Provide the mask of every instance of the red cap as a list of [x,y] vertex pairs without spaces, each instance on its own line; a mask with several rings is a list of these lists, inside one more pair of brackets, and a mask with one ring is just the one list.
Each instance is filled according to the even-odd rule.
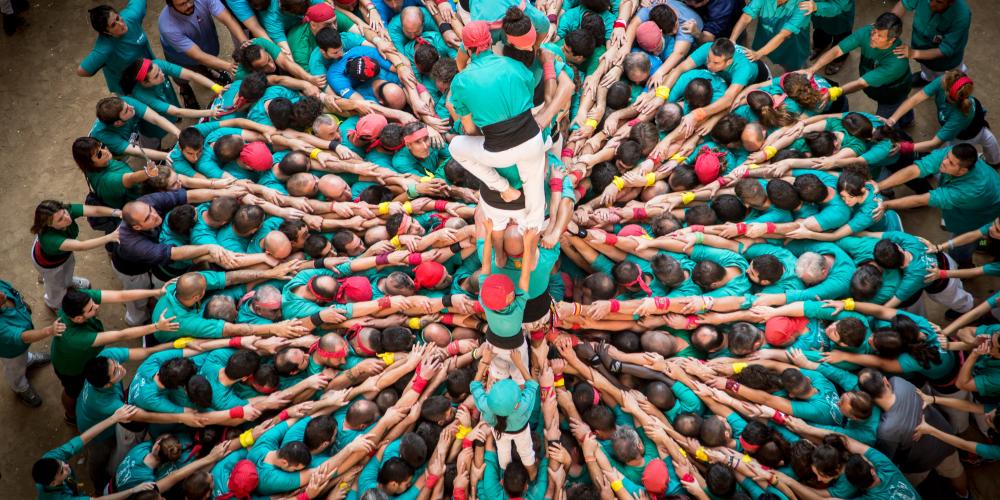
[[234,465],[228,481],[228,487],[231,493],[237,498],[249,498],[251,494],[257,487],[259,483],[259,478],[256,466],[252,461],[243,458]]
[[345,298],[349,302],[358,302],[369,301],[373,299],[372,285],[368,278],[360,276],[352,276],[340,280],[336,298],[337,302],[343,302]]
[[622,227],[622,228],[618,233],[618,235],[623,237],[630,236],[642,236],[647,234],[645,230],[640,225],[634,224],[629,224]]
[[700,152],[694,166],[694,170],[700,183],[707,184],[717,179],[722,169],[720,158],[725,153],[718,153],[711,151],[708,147],[703,147]]
[[484,21],[474,21],[465,25],[462,31],[462,40],[467,50],[475,54],[488,49],[493,43],[488,23]]
[[360,118],[356,125],[355,130],[357,134],[371,139],[378,138],[382,130],[388,123],[385,117],[376,113],[370,113]]
[[781,347],[786,345],[796,338],[797,334],[806,326],[808,319],[799,317],[788,317],[780,316],[769,319],[766,323],[764,336],[769,345],[774,346]]
[[417,289],[426,289],[435,287],[440,283],[446,274],[445,268],[441,263],[431,261],[421,263],[414,268],[414,284]]
[[306,11],[304,18],[306,21],[315,22],[324,22],[334,18],[335,16],[335,11],[333,7],[325,3],[319,3],[309,7]]
[[273,165],[273,157],[271,151],[264,142],[258,141],[254,141],[244,146],[240,154],[240,160],[250,169],[254,171],[265,171],[270,169]]
[[486,308],[493,310],[502,310],[508,306],[507,298],[514,290],[514,284],[510,277],[503,274],[492,274],[485,279],[480,290],[480,297],[483,304]]
[[666,463],[661,459],[654,459],[647,464],[644,469],[642,475],[642,484],[649,494],[660,495],[665,494],[670,479]]
[[650,52],[656,52],[662,48],[663,40],[663,33],[655,22],[651,21],[645,21],[638,26],[636,33],[636,44],[643,50]]

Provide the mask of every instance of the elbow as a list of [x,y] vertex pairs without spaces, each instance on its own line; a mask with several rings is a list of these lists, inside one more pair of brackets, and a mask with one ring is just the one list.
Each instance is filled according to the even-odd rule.
[[976,387],[975,380],[971,378],[967,379],[960,378],[956,382],[956,387],[960,390],[972,392],[977,392]]
[[93,73],[90,73],[85,70],[81,67],[77,67],[76,72],[77,76],[84,77],[89,77],[93,76]]

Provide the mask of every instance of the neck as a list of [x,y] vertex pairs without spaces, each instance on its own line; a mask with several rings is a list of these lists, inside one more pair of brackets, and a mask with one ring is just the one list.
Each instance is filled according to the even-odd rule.
[[230,378],[225,374],[225,368],[220,368],[218,374],[219,383],[226,387],[234,385],[237,381]]
[[896,396],[892,393],[888,394],[875,399],[874,402],[884,411],[888,411],[893,406],[896,401]]

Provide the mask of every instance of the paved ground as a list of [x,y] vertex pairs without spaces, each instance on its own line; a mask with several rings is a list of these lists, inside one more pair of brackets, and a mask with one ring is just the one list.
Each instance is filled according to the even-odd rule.
[[[12,37],[0,37],[0,116],[6,122],[0,126],[0,169],[5,175],[0,190],[0,248],[0,278],[11,282],[24,293],[35,312],[35,324],[46,324],[54,318],[41,301],[42,290],[28,256],[32,238],[29,231],[34,206],[44,198],[81,202],[87,186],[69,154],[73,139],[87,133],[93,121],[95,101],[107,95],[102,76],[84,80],[74,75],[75,68],[92,47],[95,35],[88,23],[87,9],[104,2],[93,0],[32,0],[32,10],[25,15],[31,26]],[[31,379],[46,400],[40,409],[30,410],[18,403],[10,390],[0,389],[0,479],[0,491],[5,498],[29,498],[34,496],[28,469],[35,458],[73,436],[75,431],[64,424],[59,400],[60,386],[50,368],[34,373]],[[978,96],[993,113],[1000,112],[1000,92],[986,90],[999,79],[1000,13],[994,0],[967,0],[975,14],[966,60],[978,84]],[[96,287],[110,289],[118,287],[104,252],[92,251],[77,256],[77,274],[90,278]],[[918,210],[903,216],[907,229],[935,241],[944,241],[938,217],[929,210]],[[997,479],[1000,466],[973,469],[974,491],[979,498],[1000,498],[1000,484]],[[881,12],[890,8],[893,3],[882,0],[858,2],[858,25],[871,21]],[[914,135],[919,138],[929,137],[936,127],[932,105],[920,110]],[[145,22],[146,32],[151,34],[155,52],[161,53],[154,24],[163,3],[153,0]],[[102,308],[101,317],[109,329],[121,327],[122,307],[113,305]],[[851,95],[852,109],[874,112],[874,103],[859,95]],[[969,284],[980,297],[999,287],[993,282],[978,280]],[[857,58],[853,56],[837,79],[843,82],[855,78]],[[931,320],[941,323],[940,309],[931,308]],[[81,238],[93,235],[84,223]],[[119,9],[126,3],[122,0],[110,0]],[[47,345],[38,345],[35,350],[47,350]],[[908,40],[909,28],[903,34]]]

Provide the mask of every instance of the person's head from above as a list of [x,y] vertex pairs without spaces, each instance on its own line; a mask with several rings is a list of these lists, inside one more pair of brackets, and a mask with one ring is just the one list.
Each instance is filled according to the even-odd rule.
[[154,208],[142,201],[134,201],[125,204],[122,210],[122,219],[130,228],[136,231],[148,231],[158,227],[162,224],[162,218]]
[[96,108],[96,115],[99,121],[109,126],[120,127],[136,116],[136,111],[134,107],[121,98],[116,97],[105,97],[98,101]]
[[850,286],[850,295],[857,300],[865,301],[876,296],[882,286],[884,277],[882,269],[871,260],[858,266],[851,279]]
[[704,419],[701,415],[691,412],[685,412],[678,414],[673,424],[678,433],[684,436],[689,437],[696,438],[700,436],[702,426]]
[[310,234],[307,238],[302,250],[306,255],[313,259],[320,259],[329,256],[331,256],[333,249],[331,242],[324,237],[318,234]]
[[247,299],[251,301],[250,306],[253,312],[261,317],[275,321],[280,320],[281,316],[282,295],[280,290],[274,286],[270,285],[264,285],[252,292],[252,296]]
[[650,20],[640,23],[635,33],[636,41],[636,45],[642,50],[657,56],[663,51],[664,45],[664,33],[655,21]]
[[[412,296],[416,294],[416,288],[412,277],[401,271],[394,271],[381,279],[379,283],[386,293],[386,295],[393,295]],[[358,281],[355,285],[359,288],[363,286],[363,282]],[[358,289],[358,295],[364,295],[366,291]],[[356,278],[360,278],[367,281],[367,278],[355,276],[347,279]],[[366,293],[370,296],[370,289]],[[350,294],[345,293],[345,298]],[[359,301],[357,300],[350,300],[353,302]]]
[[438,91],[445,95],[449,91],[451,82],[458,73],[457,65],[454,59],[449,57],[441,57],[436,61],[431,69],[430,74]]
[[431,149],[428,126],[418,121],[414,121],[403,126],[402,130],[403,136],[403,142],[407,149],[413,156],[419,160],[428,158]]
[[452,277],[444,266],[437,262],[429,261],[418,264],[414,269],[414,285],[417,290],[440,290],[450,288]]
[[651,231],[652,237],[659,237],[667,235],[681,228],[682,226],[681,222],[672,214],[668,212],[663,212],[665,213],[653,217],[650,219],[649,224]]
[[874,128],[870,119],[864,115],[856,112],[851,112],[846,114],[842,120],[842,125],[849,135],[868,141],[873,141],[873,136]]
[[92,172],[96,172],[106,168],[114,156],[107,147],[100,141],[91,137],[80,137],[74,140],[72,147],[72,156],[79,169],[85,173]]
[[837,190],[841,198],[848,207],[853,207],[863,202],[867,197],[869,193],[869,189],[866,185],[869,179],[867,175],[867,171],[862,172],[860,169],[847,169],[842,170],[837,182]]
[[643,456],[645,451],[645,447],[637,432],[633,427],[626,425],[621,425],[616,427],[611,440],[612,455],[618,462],[631,466],[643,462]]
[[278,230],[285,234],[290,243],[293,250],[300,250],[304,245],[306,239],[309,233],[308,227],[300,220],[286,220],[279,225]]
[[44,200],[36,206],[33,222],[30,233],[38,235],[48,228],[56,230],[66,230],[74,221],[69,213],[70,205],[54,200]]
[[676,402],[676,397],[668,385],[661,381],[650,381],[643,389],[643,393],[652,404],[660,410],[665,412],[673,408]]
[[838,401],[838,407],[843,415],[851,420],[864,421],[871,417],[874,404],[871,396],[863,391],[850,391],[842,393]]
[[337,435],[337,421],[330,415],[314,416],[306,425],[303,438],[303,442],[312,453],[320,453],[329,448],[333,443]]
[[235,323],[238,311],[235,300],[231,297],[223,295],[215,295],[210,298],[206,304],[203,316],[208,319],[219,319],[231,323]]
[[710,131],[710,137],[717,143],[725,147],[731,147],[735,148],[741,146],[741,135],[748,122],[744,118],[730,113],[723,116]]
[[130,95],[137,85],[147,88],[151,88],[161,85],[165,79],[165,75],[162,69],[151,59],[142,58],[136,60],[131,63],[123,70],[119,83],[125,95]]
[[695,265],[691,275],[693,282],[706,292],[718,289],[725,284],[725,280],[727,273],[726,268],[711,260],[703,260]]
[[615,162],[620,171],[625,172],[635,167],[644,159],[639,142],[632,139],[624,139],[615,150]]
[[803,484],[809,484],[813,486],[825,487],[828,484],[819,480],[812,469],[812,455],[816,448],[814,444],[807,439],[801,439],[792,443],[789,447],[789,454],[788,465]]
[[[236,134],[228,134],[220,137],[211,145],[217,161],[221,165],[231,162],[240,161],[242,151],[246,144],[241,136]],[[250,150],[253,151],[255,147]]]
[[830,131],[814,131],[803,134],[803,140],[808,148],[809,155],[815,158],[829,156],[836,152],[840,147],[842,140],[838,135]]
[[399,453],[400,458],[413,468],[418,468],[425,464],[432,450],[421,436],[415,432],[406,432],[400,439]]
[[844,475],[852,486],[861,491],[866,491],[881,480],[878,475],[878,470],[867,460],[861,455],[855,454],[851,454],[844,467]]
[[330,60],[338,60],[344,56],[343,42],[339,32],[333,27],[324,27],[314,34],[317,45],[320,50],[323,57]]
[[592,427],[596,432],[607,431],[608,438],[614,429],[614,418],[613,413],[609,421],[601,412],[592,413],[592,410],[599,408],[607,409],[601,402],[600,394],[594,386],[585,381],[580,381],[573,386],[571,392],[571,396],[574,406],[584,419],[585,423]]
[[814,449],[811,457],[812,467],[812,471],[820,481],[827,482],[831,482],[835,480],[842,474],[851,454],[848,450],[846,444],[840,435],[831,434],[824,437],[821,444]]
[[286,188],[290,196],[312,198],[317,193],[319,180],[313,174],[306,172],[301,172],[290,176],[286,182]]
[[387,119],[382,115],[375,113],[369,113],[359,119],[355,126],[354,130],[349,132],[349,138],[355,145],[368,145],[380,138],[382,131],[388,124]]
[[586,31],[591,34],[595,41],[595,47],[605,46],[607,42],[606,33],[606,24],[602,16],[592,11],[585,11],[580,21],[579,28]]
[[958,70],[950,70],[943,75],[941,79],[941,85],[945,93],[947,102],[957,106],[963,115],[967,116],[971,113],[973,104],[972,97],[975,87],[973,82],[964,71]]
[[227,361],[223,369],[225,376],[232,380],[239,381],[243,381],[252,376],[260,365],[261,361],[260,356],[255,352],[243,349],[239,349],[232,354]]
[[773,285],[779,281],[785,272],[784,266],[779,259],[772,254],[764,254],[753,257],[749,260],[746,272],[746,276],[752,283],[763,286]]
[[895,14],[891,12],[885,12],[877,17],[872,27],[869,43],[872,48],[884,50],[889,49],[896,41],[900,36],[903,26],[902,20]]
[[741,357],[747,356],[760,349],[763,345],[765,341],[764,334],[759,328],[748,322],[737,322],[730,325],[728,336],[728,346],[730,351],[734,356]]
[[462,33],[462,38],[463,44],[467,51],[473,56],[488,51],[493,42],[491,37],[489,24],[484,21],[472,21],[464,26]]
[[648,54],[641,52],[631,52],[623,59],[623,72],[626,78],[634,84],[644,84],[650,75],[651,65],[650,58]]
[[334,249],[339,255],[356,256],[361,254],[366,250],[366,246],[363,240],[354,233],[347,230],[339,230],[333,234],[331,241]]
[[826,256],[815,252],[806,252],[799,256],[796,262],[795,272],[802,282],[808,286],[812,286],[825,280],[830,270],[830,265],[827,261]]
[[[441,57],[436,48],[428,43],[419,43],[419,40],[414,49],[413,58],[416,70],[421,76],[430,74],[434,66]],[[420,40],[426,41],[421,38]]]
[[731,469],[724,465],[716,463],[712,463],[708,468],[705,478],[707,485],[707,491],[716,497],[727,498],[733,497],[737,492],[737,479],[735,473]]
[[200,302],[205,296],[207,289],[207,283],[205,278],[201,273],[195,272],[189,272],[178,278],[175,287],[175,294],[178,300],[189,307]]
[[175,389],[185,386],[190,378],[196,375],[198,367],[188,358],[173,358],[161,365],[154,379],[166,389]]
[[278,350],[274,358],[274,366],[280,376],[290,376],[298,374],[308,367],[310,355],[303,348],[297,347],[285,347]]
[[263,96],[269,85],[267,81],[267,75],[259,71],[253,71],[244,78],[241,83],[232,104],[232,108],[242,108],[248,105],[251,105],[259,101]]
[[825,335],[834,343],[842,347],[855,348],[860,347],[866,338],[868,330],[864,323],[859,319],[855,317],[847,317],[845,318],[831,322],[825,329]]
[[732,436],[732,429],[725,418],[716,415],[706,417],[702,423],[700,430],[700,440],[705,446],[712,447],[727,446]]
[[361,398],[359,398],[349,405],[344,422],[345,427],[352,430],[357,430],[364,429],[377,421],[380,416],[378,405],[371,401]]
[[301,471],[307,468],[311,461],[311,455],[308,446],[302,441],[292,441],[285,444],[275,451],[271,462],[275,467],[284,472],[296,472]]
[[628,106],[631,99],[631,87],[626,81],[615,81],[607,90],[606,103],[609,109],[614,110],[619,110]]
[[372,336],[371,340],[379,340],[371,347],[378,352],[405,352],[410,350],[416,341],[413,331],[406,327],[400,326],[391,326],[384,329],[379,336],[374,336],[373,329],[366,329]]
[[318,3],[312,5],[307,8],[304,16],[303,21],[310,23],[310,32],[314,35],[324,28],[336,28],[336,13],[334,8],[330,5],[326,3]]
[[966,175],[975,165],[978,160],[978,153],[973,145],[965,143],[953,146],[941,162],[940,167],[940,172],[951,176],[958,177]]
[[420,418],[427,421],[435,423],[439,425],[446,425],[455,417],[455,409],[452,407],[451,400],[442,395],[438,395],[429,397],[420,404]]
[[501,21],[501,28],[506,36],[508,44],[517,49],[524,51],[532,51],[537,38],[537,33],[529,17],[517,6],[511,6],[506,11]]
[[643,288],[645,277],[640,267],[634,262],[626,260],[615,264],[612,269],[612,277],[614,278],[616,285],[630,291],[638,291]]
[[746,99],[747,105],[751,111],[759,117],[761,122],[768,127],[777,128],[792,125],[798,121],[798,117],[792,114],[783,107],[784,97],[780,96],[775,97],[763,91],[756,90],[749,93]]
[[322,336],[315,346],[315,350],[311,349],[313,356],[313,360],[326,367],[338,367],[343,365],[346,361],[348,350],[348,344],[346,340],[339,335],[333,333],[329,333]]
[[772,179],[767,182],[765,190],[768,198],[772,205],[777,208],[782,210],[791,211],[798,209],[802,203],[801,197],[792,184],[782,179]]
[[113,359],[103,356],[98,356],[88,361],[84,367],[83,376],[94,388],[106,388],[121,382],[124,378],[127,372],[127,368],[121,363]]
[[581,282],[580,291],[581,289],[581,303],[586,305],[599,300],[609,300],[614,297],[617,287],[614,279],[608,274],[601,272],[597,272],[589,275]]
[[650,330],[643,333],[640,337],[640,346],[643,351],[659,354],[665,358],[670,357],[676,353],[678,347],[676,338],[662,331],[656,330]]
[[567,33],[565,38],[562,51],[564,56],[569,63],[579,66],[585,63],[594,53],[596,46],[596,41],[593,35],[589,31],[582,29],[576,29]]
[[727,340],[725,335],[718,331],[716,327],[712,325],[700,325],[692,331],[690,338],[690,343],[694,348],[703,353],[709,354],[718,351],[723,348]]
[[740,136],[740,139],[743,149],[749,152],[756,152],[763,148],[767,135],[767,130],[761,123],[748,123],[743,129]]
[[781,381],[785,390],[790,398],[799,400],[806,399],[815,391],[810,378],[797,368],[786,368],[781,374]]
[[884,269],[900,269],[904,266],[905,260],[905,256],[901,247],[892,241],[885,239],[880,239],[875,245],[873,253],[875,263]]
[[379,392],[376,396],[373,401],[377,405],[379,412],[384,413],[398,402],[400,395],[400,390],[394,387],[389,387]]
[[816,204],[824,202],[829,195],[829,187],[821,181],[819,177],[814,174],[798,175],[793,182],[793,186],[799,194],[802,201]]
[[685,191],[695,188],[700,184],[696,173],[693,167],[685,164],[680,164],[669,175],[667,181],[672,192]]
[[177,141],[177,148],[181,153],[184,159],[193,164],[197,163],[201,156],[204,146],[205,137],[198,128],[191,126],[182,129]]
[[318,117],[323,114],[324,109],[322,103],[318,98],[310,96],[304,96],[293,104],[291,118],[293,128],[299,131],[304,131],[310,128]]
[[[241,205],[234,214],[232,221],[232,227],[237,236],[244,238],[249,238],[256,234],[263,223],[266,214],[260,206],[254,205]],[[304,174],[310,176],[312,174]]]
[[765,188],[758,179],[747,178],[738,180],[734,187],[734,193],[740,200],[750,208],[763,209],[767,207],[769,199]]
[[695,109],[704,107],[712,103],[713,97],[713,91],[711,83],[707,78],[695,78],[690,80],[687,86],[684,90],[683,96],[685,101],[690,109]]
[[91,27],[99,34],[105,35],[116,38],[120,38],[127,33],[129,29],[123,18],[119,14],[113,7],[106,5],[101,5],[88,10]]
[[240,202],[235,198],[226,196],[214,198],[209,204],[209,208],[204,213],[203,221],[210,227],[214,229],[220,229],[231,222],[240,206]]
[[638,142],[641,148],[642,154],[648,156],[652,151],[660,140],[658,129],[654,123],[647,121],[641,121],[631,128],[629,135],[629,139]]
[[683,109],[679,104],[667,102],[659,107],[654,115],[654,122],[657,128],[661,132],[668,133],[674,130],[680,123],[683,117]]
[[264,48],[264,47],[255,43],[251,43],[237,48],[233,53],[233,60],[239,63],[249,70],[267,75],[271,75],[278,72],[278,64]]
[[711,45],[706,63],[706,67],[710,72],[717,73],[726,69],[731,65],[736,51],[736,46],[729,38],[718,38]]
[[786,95],[805,109],[812,110],[818,110],[820,105],[824,99],[824,95],[820,90],[814,79],[802,73],[796,72],[786,73],[780,77],[779,85]]
[[301,151],[292,151],[278,162],[278,174],[286,176],[290,176],[310,171],[309,156]]
[[287,236],[279,230],[271,230],[262,238],[260,246],[264,253],[278,260],[284,260],[292,253],[292,246]]
[[698,225],[709,226],[718,224],[719,222],[716,212],[708,205],[695,205],[685,211],[684,216],[685,223],[689,226],[694,225]]
[[709,184],[716,180],[725,169],[728,162],[727,154],[725,150],[721,148],[713,148],[703,144],[698,150],[698,154],[694,164],[695,173],[698,178],[700,184]]

